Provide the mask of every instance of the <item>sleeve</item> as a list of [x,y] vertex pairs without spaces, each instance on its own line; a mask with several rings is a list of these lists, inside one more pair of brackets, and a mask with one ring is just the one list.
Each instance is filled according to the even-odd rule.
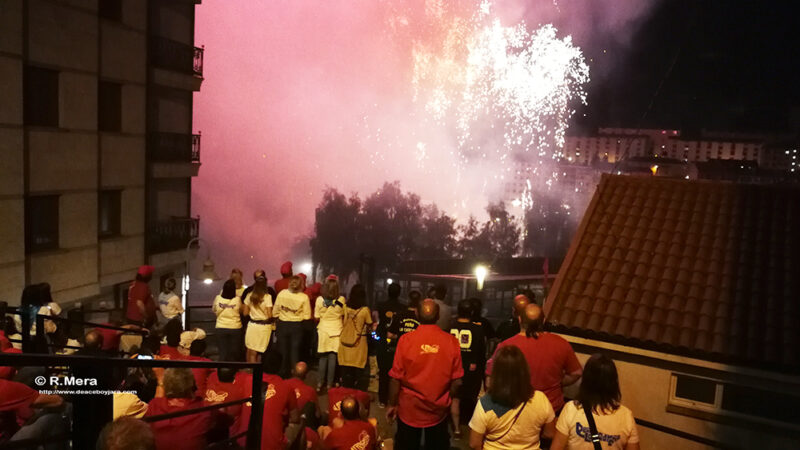
[[553,409],[552,405],[546,395],[540,391],[536,391],[534,399],[537,401],[537,410],[543,411],[543,424],[549,423],[555,419],[555,413]]
[[314,317],[319,318],[320,318],[323,313],[322,312],[323,306],[323,302],[322,302],[318,299],[315,305],[314,312]]
[[251,306],[251,297],[248,292],[248,294],[243,297],[243,299],[242,304],[248,306],[248,307]]
[[403,356],[405,352],[406,345],[407,339],[406,340],[407,335],[403,335],[398,341],[397,347],[394,358],[392,367],[389,372],[389,376],[399,380],[405,377],[405,369],[403,365]]
[[479,399],[477,403],[473,414],[469,424],[470,429],[480,434],[486,434],[486,414]]
[[302,310],[301,314],[303,320],[310,320],[312,316],[311,313],[310,305],[310,301],[307,295],[306,294],[304,298],[302,301]]
[[212,306],[212,311],[218,316],[220,311],[219,310],[219,306],[218,304],[219,300],[219,296],[215,297]]
[[3,410],[16,410],[27,407],[36,400],[40,393],[24,384],[11,381],[5,381],[4,384],[3,389],[0,389],[0,402],[3,406]]
[[627,422],[626,427],[629,433],[627,443],[639,443],[639,439],[638,432],[635,421],[634,417],[631,411],[628,411],[626,420]]
[[454,380],[462,378],[464,375],[460,346],[457,340],[451,335],[450,335],[454,353],[455,353],[455,358],[453,358],[453,365],[451,371],[451,379]]
[[564,351],[566,356],[565,363],[564,367],[565,373],[572,373],[582,369],[581,365],[577,358],[575,353],[568,341],[564,340],[563,342],[564,346]]
[[279,307],[280,302],[281,304],[281,293],[277,294],[276,299],[273,305],[273,312],[272,310],[273,317],[278,317]]
[[366,308],[365,317],[365,325],[373,325],[372,314],[369,308]]
[[273,304],[273,300],[271,295],[267,293],[263,301],[268,308],[272,308]]
[[568,437],[570,436],[570,432],[572,428],[574,415],[575,415],[576,409],[572,401],[566,403],[557,421],[556,426],[556,430]]

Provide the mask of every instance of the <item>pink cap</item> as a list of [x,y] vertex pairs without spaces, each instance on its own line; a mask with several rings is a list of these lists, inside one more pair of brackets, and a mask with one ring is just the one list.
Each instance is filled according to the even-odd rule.
[[138,268],[137,274],[144,277],[152,275],[155,269],[154,266],[148,265],[143,265]]
[[282,275],[286,274],[290,274],[292,271],[292,262],[288,261],[282,264],[280,268],[280,272]]

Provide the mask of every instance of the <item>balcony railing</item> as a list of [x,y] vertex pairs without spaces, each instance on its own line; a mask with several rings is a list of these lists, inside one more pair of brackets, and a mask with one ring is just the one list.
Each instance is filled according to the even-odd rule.
[[195,76],[202,77],[203,75],[203,64],[204,46],[202,47],[194,47],[194,53],[193,72]]
[[151,160],[163,162],[200,162],[200,150],[201,134],[190,134],[159,132],[151,132],[148,136],[148,152]]
[[148,252],[152,254],[185,249],[190,240],[199,236],[199,218],[175,218],[165,221],[153,223],[149,228]]
[[149,45],[150,63],[155,66],[175,71],[197,76],[202,77],[203,65],[203,49],[159,36],[151,36],[149,39]]

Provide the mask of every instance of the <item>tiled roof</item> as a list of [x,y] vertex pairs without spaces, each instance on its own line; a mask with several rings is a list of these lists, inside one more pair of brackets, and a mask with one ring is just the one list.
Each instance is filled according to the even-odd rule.
[[800,189],[787,187],[744,185],[715,182],[604,175],[580,226],[548,298],[546,308],[548,320],[556,331],[659,351],[736,364],[753,365],[772,370],[798,372],[800,368]]

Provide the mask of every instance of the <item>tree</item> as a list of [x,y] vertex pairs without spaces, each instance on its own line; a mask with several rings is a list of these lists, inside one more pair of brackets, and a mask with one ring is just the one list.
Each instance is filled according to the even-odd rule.
[[422,206],[418,195],[410,193],[403,193],[398,182],[390,183],[385,183],[379,190],[372,194],[364,201],[358,229],[361,234],[359,238],[360,249],[366,255],[374,258],[376,270],[381,271],[390,271],[394,269],[399,261],[410,259],[414,253],[416,237],[422,232],[422,228],[420,218],[422,214]]
[[455,220],[444,213],[439,211],[435,205],[426,205],[423,209],[423,213],[420,219],[421,223],[421,231],[415,238],[415,251],[413,255],[415,259],[437,259],[452,258],[456,252],[457,249]]
[[508,213],[503,202],[489,204],[486,209],[489,216],[487,222],[481,224],[472,216],[465,225],[460,227],[461,234],[458,245],[458,252],[461,257],[493,260],[500,257],[512,257],[519,253],[520,247],[521,230],[514,217]]
[[313,260],[323,272],[346,274],[356,269],[359,263],[358,254],[359,219],[361,208],[361,201],[354,193],[349,199],[335,189],[329,188],[323,193],[323,198],[315,213],[315,232],[310,242]]
[[563,257],[566,253],[572,237],[577,227],[577,223],[570,214],[571,210],[567,209],[560,198],[541,196],[533,205],[531,209],[527,211],[525,218],[526,234],[523,244],[524,252],[531,256]]

